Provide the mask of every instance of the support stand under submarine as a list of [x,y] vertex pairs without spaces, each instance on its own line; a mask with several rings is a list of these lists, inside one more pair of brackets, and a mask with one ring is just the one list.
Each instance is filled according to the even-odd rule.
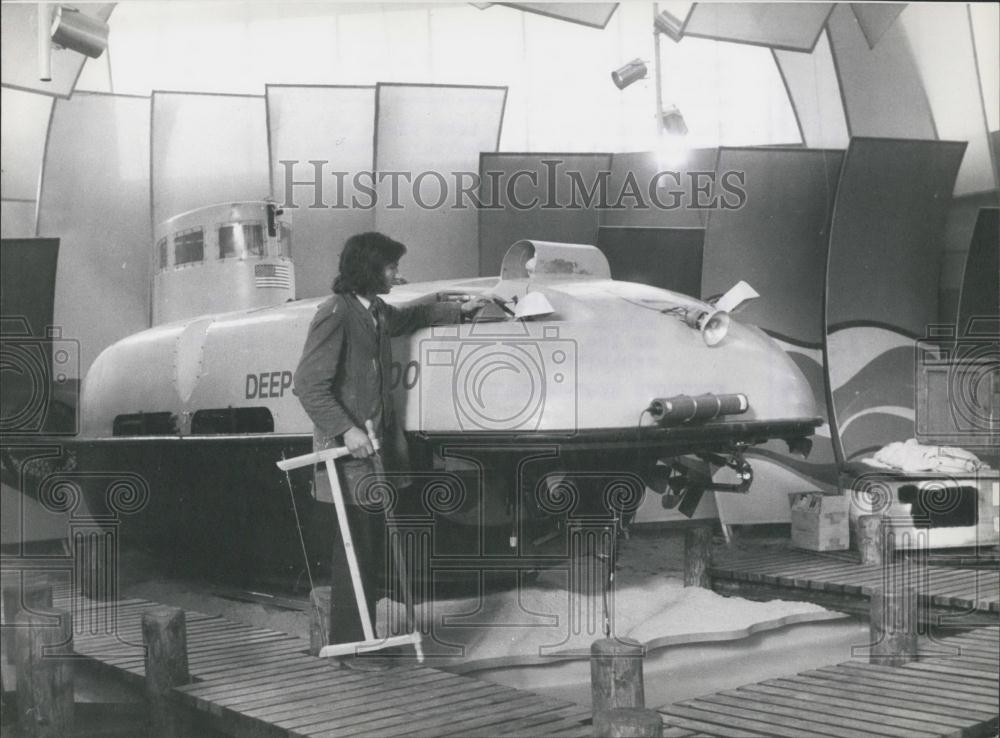
[[[784,439],[792,451],[808,452],[812,432],[820,423],[807,380],[782,349],[758,329],[730,318],[732,304],[750,295],[741,287],[714,304],[654,287],[611,279],[608,261],[594,246],[522,240],[508,250],[499,276],[398,285],[385,300],[394,303],[492,293],[498,300],[470,324],[440,326],[393,340],[393,394],[409,443],[417,494],[399,500],[390,483],[380,494],[401,522],[416,526],[433,559],[458,570],[470,560],[516,569],[535,569],[568,554],[568,529],[588,525],[603,531],[628,521],[647,493],[662,493],[665,505],[690,516],[705,491],[747,492],[754,476],[743,452],[767,440]],[[141,474],[149,487],[148,500],[122,524],[122,535],[182,566],[201,564],[226,577],[302,577],[302,557],[294,509],[300,514],[302,539],[315,571],[326,568],[334,523],[330,506],[315,499],[316,485],[308,470],[292,473],[293,507],[275,461],[311,451],[312,426],[294,394],[291,380],[311,318],[322,298],[296,300],[290,226],[272,202],[244,202],[206,207],[174,217],[157,227],[154,246],[153,327],[109,346],[91,366],[82,388],[79,464],[113,478],[116,472]],[[102,488],[87,494],[99,504]]]

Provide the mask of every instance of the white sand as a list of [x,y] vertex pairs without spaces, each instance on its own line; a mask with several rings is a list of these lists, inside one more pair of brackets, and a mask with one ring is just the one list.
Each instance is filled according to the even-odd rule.
[[[425,651],[434,658],[432,663],[464,671],[487,667],[550,662],[560,658],[588,656],[591,642],[605,636],[601,590],[602,568],[596,558],[579,561],[572,572],[568,564],[547,570],[532,585],[485,595],[443,600],[418,605],[417,616],[425,637]],[[681,563],[675,533],[668,538],[644,534],[623,542],[615,588],[609,597],[612,636],[632,638],[652,648],[674,644],[742,638],[754,632],[787,624],[842,617],[810,603],[781,601],[757,602],[721,595],[696,587],[685,588],[675,567]],[[380,603],[378,631],[398,633],[405,630],[402,605],[384,600]]]
[[[430,664],[465,671],[495,666],[546,663],[565,658],[586,657],[593,640],[604,637],[601,589],[602,567],[596,559],[586,558],[572,571],[566,561],[545,571],[530,586],[431,602],[420,604],[417,611]],[[743,637],[755,631],[789,623],[839,617],[813,604],[779,601],[763,603],[723,596],[698,588],[683,588],[679,573],[683,562],[683,532],[665,533],[645,532],[622,542],[616,588],[611,598],[613,635],[633,638],[651,647]],[[140,597],[296,635],[307,645],[309,613],[224,598],[212,584],[148,578],[149,569],[137,562],[125,562],[121,596]],[[403,606],[385,599],[380,602],[377,629],[380,634],[405,632]]]

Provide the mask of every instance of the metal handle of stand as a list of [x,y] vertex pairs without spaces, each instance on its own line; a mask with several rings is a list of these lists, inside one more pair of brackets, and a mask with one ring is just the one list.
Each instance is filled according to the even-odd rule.
[[[319,652],[322,658],[383,649],[390,646],[409,644],[413,645],[420,664],[424,659],[421,642],[421,634],[410,626],[411,634],[376,640],[364,590],[352,537],[347,520],[346,505],[340,485],[334,460],[352,454],[346,447],[338,447],[275,462],[280,469],[287,471],[321,463],[325,464],[330,483],[339,528],[342,538],[365,640],[361,642],[328,645]],[[365,423],[376,454],[373,458],[377,473],[385,474],[379,453],[381,446],[375,435],[373,425],[370,420]],[[404,587],[404,597],[407,601],[408,617],[412,620],[413,607],[408,587]]]
[[[415,609],[406,568],[406,562],[400,547],[396,528],[391,515],[386,514],[386,523],[389,535],[389,543],[406,612],[406,629],[411,632],[412,641],[418,657],[418,661],[422,662],[423,658],[420,635],[416,628]],[[371,420],[366,420],[366,429],[376,454],[372,457],[376,475],[380,480],[384,480],[385,474],[383,459],[381,453],[381,444],[375,433],[374,425]]]

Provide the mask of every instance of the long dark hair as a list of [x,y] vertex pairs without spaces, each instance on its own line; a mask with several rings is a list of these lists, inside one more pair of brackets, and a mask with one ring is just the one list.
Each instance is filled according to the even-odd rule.
[[336,293],[374,294],[382,287],[384,280],[384,270],[388,265],[398,261],[406,252],[406,246],[379,232],[365,232],[348,238],[341,253],[339,263],[339,273],[333,283],[332,289]]

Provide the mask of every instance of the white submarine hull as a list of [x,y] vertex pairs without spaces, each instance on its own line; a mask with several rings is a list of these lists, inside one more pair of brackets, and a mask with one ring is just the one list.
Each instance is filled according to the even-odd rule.
[[[780,347],[758,329],[732,321],[724,338],[713,347],[679,315],[692,310],[712,311],[710,304],[658,288],[612,280],[602,254],[592,247],[574,247],[567,261],[565,245],[522,241],[529,250],[512,248],[500,277],[415,284],[394,288],[385,301],[397,304],[441,294],[494,294],[511,304],[533,291],[544,295],[553,312],[527,320],[501,319],[427,329],[393,340],[393,396],[410,443],[415,477],[426,482],[441,474],[462,489],[423,495],[424,511],[479,528],[502,527],[503,555],[527,555],[516,532],[526,519],[586,512],[624,494],[633,511],[653,483],[644,475],[655,464],[695,453],[719,459],[774,438],[800,444],[820,422],[808,381]],[[80,451],[89,469],[129,469],[146,477],[151,499],[122,530],[136,530],[143,545],[192,560],[207,560],[243,573],[248,562],[281,577],[302,572],[296,512],[313,562],[321,570],[329,556],[330,506],[313,500],[311,474],[292,475],[290,492],[273,462],[311,450],[312,425],[294,394],[292,377],[319,298],[176,321],[132,335],[107,348],[91,366],[82,387]],[[655,397],[745,396],[745,411],[698,422],[656,423],[648,411]],[[489,543],[478,535],[467,553],[481,556]],[[522,269],[527,256],[536,256],[534,273]]]

